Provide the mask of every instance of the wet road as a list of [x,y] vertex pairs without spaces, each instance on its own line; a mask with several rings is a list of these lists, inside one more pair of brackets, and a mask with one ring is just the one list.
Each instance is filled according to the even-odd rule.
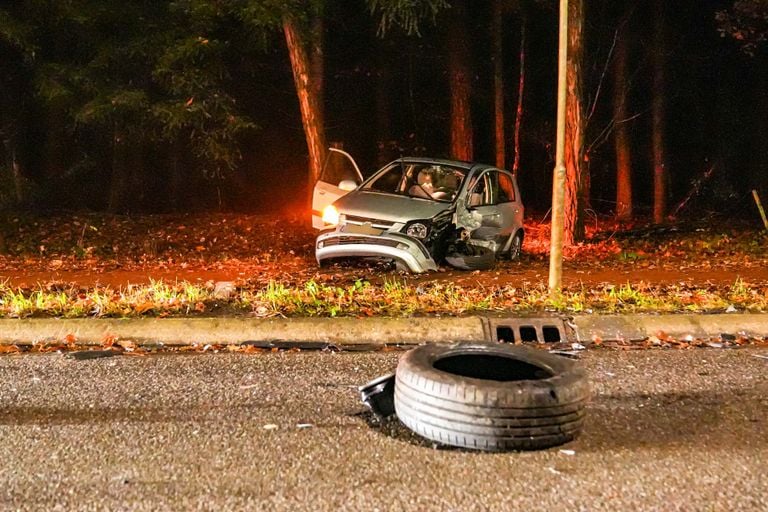
[[434,448],[395,425],[373,428],[358,401],[356,386],[393,369],[398,353],[352,354],[299,353],[170,355],[77,361],[57,354],[0,357],[0,510],[430,510],[768,510],[768,350],[700,350],[673,352],[587,352],[583,359],[591,376],[594,394],[582,438],[564,447],[529,453],[486,454]]

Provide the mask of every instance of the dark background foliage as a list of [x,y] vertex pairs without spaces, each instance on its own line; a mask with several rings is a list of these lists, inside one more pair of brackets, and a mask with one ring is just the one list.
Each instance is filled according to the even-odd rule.
[[[307,152],[289,58],[279,23],[287,13],[305,21],[321,11],[324,21],[325,132],[327,140],[350,151],[368,174],[384,161],[403,155],[449,156],[450,129],[449,80],[446,48],[449,6],[443,2],[335,2],[205,1],[21,0],[0,8],[0,199],[2,208],[111,210],[121,212],[197,211],[211,209],[254,211],[283,207],[306,208]],[[750,210],[752,187],[768,195],[768,65],[765,48],[767,1],[679,0],[666,10],[666,80],[669,193],[671,205],[684,198],[708,170],[714,167],[687,208],[692,212],[724,211],[741,215]],[[628,97],[635,197],[639,213],[648,212],[652,199],[650,139],[652,20],[650,2],[590,1],[584,20],[586,116],[585,147],[592,179],[592,209],[603,214],[615,210],[615,157],[612,144],[612,88],[625,87]],[[522,12],[526,13],[526,83],[520,151],[520,181],[529,211],[546,212],[549,203],[554,147],[557,11],[554,1],[510,2],[504,21],[505,100],[510,151],[517,90]],[[475,160],[493,162],[493,87],[490,34],[490,2],[470,2],[465,46],[470,50]],[[608,71],[619,37],[629,44],[629,80],[616,84]]]

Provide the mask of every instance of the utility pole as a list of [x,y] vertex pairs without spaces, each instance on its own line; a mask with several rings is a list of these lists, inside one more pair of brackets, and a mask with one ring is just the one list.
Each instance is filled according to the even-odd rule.
[[555,167],[553,173],[553,188],[549,279],[549,288],[551,294],[561,290],[562,278],[562,270],[564,226],[565,183],[566,179],[565,150],[567,73],[568,33],[568,0],[560,0],[558,79],[557,104],[556,158]]

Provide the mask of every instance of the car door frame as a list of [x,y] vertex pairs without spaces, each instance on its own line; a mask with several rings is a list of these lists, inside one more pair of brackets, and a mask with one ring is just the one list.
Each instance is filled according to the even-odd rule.
[[[472,206],[468,206],[470,210],[474,211],[482,216],[482,226],[497,227],[501,230],[496,240],[498,253],[506,250],[513,236],[522,226],[522,208],[519,201],[519,192],[513,175],[507,171],[494,168],[488,168],[479,173],[476,180],[468,191],[467,198],[472,197],[472,192],[481,180],[485,180],[486,196],[490,195],[491,203]],[[512,201],[498,202],[498,191],[491,191],[492,182],[490,178],[490,173],[496,173],[500,175],[506,175],[511,179],[515,196]]]
[[350,192],[350,190],[343,190],[339,185],[324,179],[329,162],[334,153],[338,153],[347,158],[352,165],[357,175],[356,185],[359,186],[364,180],[359,168],[353,157],[345,151],[337,148],[328,148],[328,152],[324,164],[317,182],[313,185],[312,202],[312,226],[316,229],[321,229],[326,225],[322,220],[323,210],[335,201]]

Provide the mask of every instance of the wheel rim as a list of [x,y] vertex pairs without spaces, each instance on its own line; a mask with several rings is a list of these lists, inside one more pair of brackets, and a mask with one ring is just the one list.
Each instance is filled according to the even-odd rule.
[[511,243],[509,254],[510,259],[513,260],[517,259],[520,255],[521,251],[521,239],[519,235],[515,235]]

